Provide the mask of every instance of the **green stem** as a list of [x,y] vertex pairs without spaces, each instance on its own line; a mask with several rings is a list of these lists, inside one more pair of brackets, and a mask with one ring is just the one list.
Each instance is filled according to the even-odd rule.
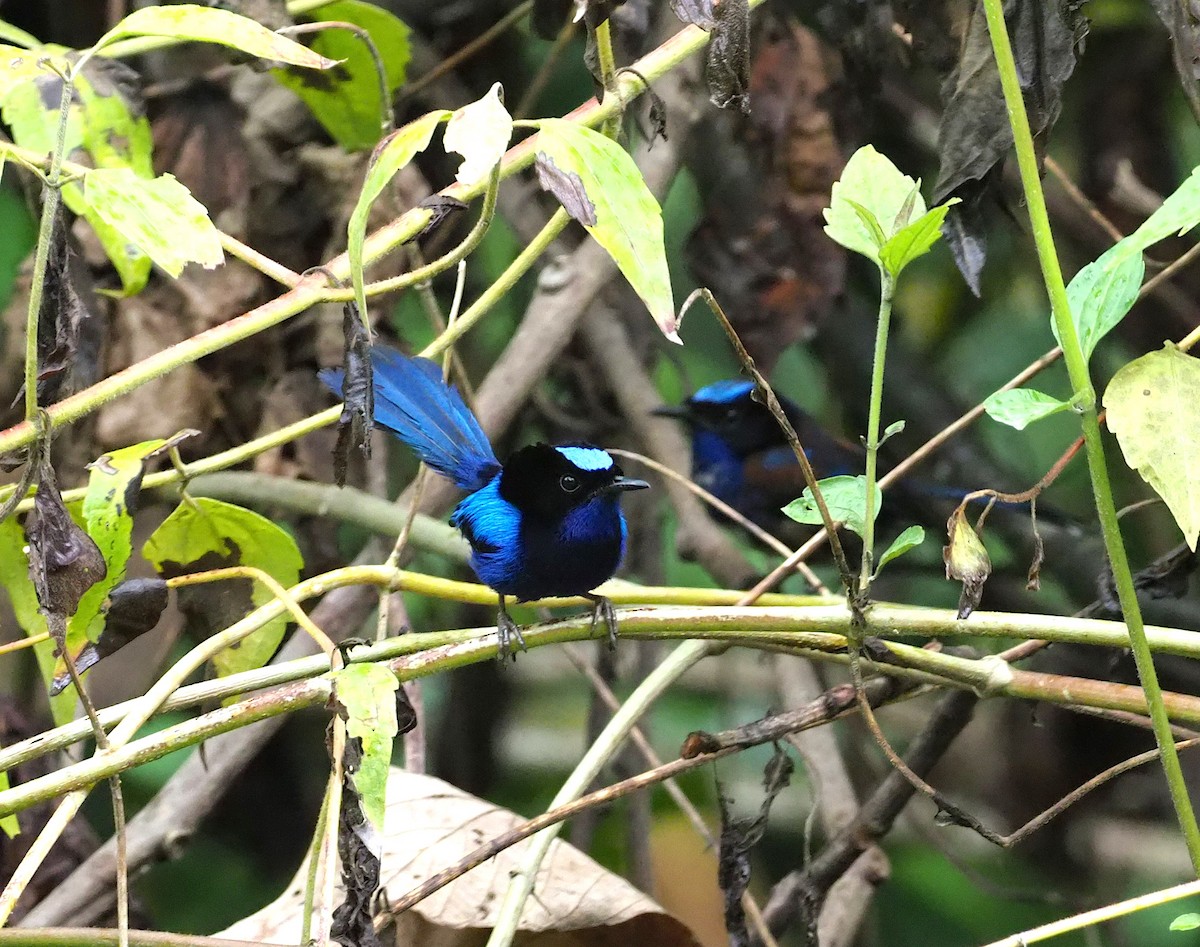
[[1036,154],[1003,13],[1002,0],[984,0],[987,21],[1008,112],[1033,234],[1076,403],[1080,406],[1081,422],[1099,520],[1138,673],[1145,695],[1169,790],[1194,869],[1200,874],[1200,833],[1172,735],[1121,534],[1105,460],[1097,414],[1096,400],[1087,364],[1071,314],[1065,285],[1058,260],[1042,190]]
[[870,395],[865,467],[866,486],[863,549],[859,587],[860,595],[864,601],[869,593],[871,578],[874,567],[874,545],[876,506],[877,463],[878,457],[885,361],[895,281],[893,276],[881,265],[881,287]]
[[[13,928],[0,930],[0,947],[116,947],[118,940],[118,931],[114,929],[92,928]],[[129,930],[129,947],[261,947],[261,943],[155,931]]]
[[[61,76],[62,86],[55,146],[51,154],[49,168],[43,183],[43,202],[28,304],[24,369],[26,423],[33,426],[38,416],[39,408],[37,395],[38,367],[38,332],[40,311],[45,291],[46,277],[60,200],[61,174],[73,87],[71,75]],[[57,279],[66,280],[66,273],[57,274]]]

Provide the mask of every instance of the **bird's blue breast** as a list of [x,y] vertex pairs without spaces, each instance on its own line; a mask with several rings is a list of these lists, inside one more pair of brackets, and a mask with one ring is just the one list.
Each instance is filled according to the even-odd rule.
[[692,459],[693,477],[698,484],[726,503],[736,506],[743,486],[743,462],[724,438],[713,432],[699,426],[692,432]]
[[556,522],[547,522],[528,517],[500,495],[498,477],[461,501],[450,521],[461,530],[472,547],[471,566],[481,581],[497,591],[526,600],[552,596],[580,595],[589,592],[614,574],[624,556],[626,525],[615,496],[604,494],[574,508]]

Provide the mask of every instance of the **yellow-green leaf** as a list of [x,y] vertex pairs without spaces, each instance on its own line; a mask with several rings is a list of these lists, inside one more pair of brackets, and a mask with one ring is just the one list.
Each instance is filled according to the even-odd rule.
[[896,278],[908,264],[928,252],[941,237],[941,228],[950,207],[960,202],[959,198],[954,198],[930,210],[915,221],[905,226],[888,239],[879,252],[880,262]]
[[380,142],[374,152],[358,199],[348,223],[348,241],[347,250],[351,271],[352,282],[360,312],[366,313],[363,268],[363,251],[369,214],[373,204],[399,170],[406,166],[416,155],[427,147],[436,128],[453,114],[447,110],[439,110],[425,115],[402,127]]
[[914,525],[905,529],[888,547],[880,557],[873,576],[877,577],[886,564],[924,543],[925,532],[922,526]]
[[222,9],[191,4],[144,7],[128,15],[100,39],[94,48],[99,50],[121,39],[142,36],[158,36],[190,41],[213,43],[233,48],[255,57],[316,69],[329,69],[337,63],[290,39],[272,31],[250,18]]
[[[679,343],[678,327],[665,251],[662,211],[630,155],[617,142],[591,129],[560,119],[548,119],[541,121],[537,145],[539,153],[539,176],[543,187],[551,191],[613,259],[669,340]],[[578,200],[580,190],[590,205],[590,213],[578,213],[563,196],[563,184],[570,179],[573,199]],[[552,176],[544,172],[547,158],[555,168]]]
[[1145,355],[1124,366],[1113,378],[1104,395],[1108,427],[1116,437],[1126,460],[1163,498],[1181,529],[1190,548],[1195,551],[1200,533],[1200,418],[1200,360],[1187,355],[1168,343],[1162,350]]
[[197,263],[206,268],[214,268],[224,262],[220,236],[203,206],[193,198],[186,187],[168,173],[149,180],[140,177],[127,167],[90,170],[84,178],[83,200],[95,214],[172,276],[178,277],[188,263]]
[[387,781],[391,758],[393,741],[398,731],[395,693],[400,684],[395,674],[385,666],[362,663],[349,665],[333,674],[335,698],[345,712],[347,721],[347,737],[361,739],[362,757],[359,767],[352,775],[364,815],[382,838]]
[[[237,565],[253,566],[269,574],[286,589],[296,584],[303,562],[294,539],[277,524],[250,510],[209,498],[196,497],[178,506],[147,540],[142,553],[160,572],[167,576]],[[219,676],[259,667],[269,659],[278,646],[287,625],[286,616],[272,620],[235,646],[223,650],[214,657],[213,664]],[[249,595],[254,606],[260,606],[274,599],[270,590],[255,581]],[[227,580],[222,584],[210,586],[215,596],[226,595],[229,601],[238,597],[230,590],[237,582]],[[234,619],[244,616],[219,616]]]
[[[877,234],[861,216],[861,211],[866,211],[877,223],[886,242],[909,225],[909,219],[925,217],[927,206],[917,190],[920,184],[901,172],[890,159],[878,152],[873,146],[867,145],[857,150],[847,163],[839,180],[832,186],[830,206],[824,212],[826,234],[837,243],[864,256],[883,268]],[[898,220],[900,213],[907,206],[911,206],[906,220]]]
[[455,111],[447,124],[443,140],[446,151],[461,154],[463,159],[455,178],[464,185],[472,185],[485,179],[507,150],[514,122],[501,100],[501,86],[496,82],[484,97]]

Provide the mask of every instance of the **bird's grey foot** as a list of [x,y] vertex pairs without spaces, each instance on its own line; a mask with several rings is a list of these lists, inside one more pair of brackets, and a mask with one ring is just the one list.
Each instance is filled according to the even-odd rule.
[[617,641],[618,633],[617,621],[614,608],[610,600],[604,596],[594,595],[586,595],[593,603],[591,634],[595,635],[597,625],[602,617],[607,631],[610,650],[615,650]]
[[497,619],[497,630],[499,646],[497,658],[502,661],[509,656],[515,661],[516,655],[516,650],[513,646],[514,640],[517,648],[523,651],[527,651],[527,647],[520,629],[508,613],[501,596]]

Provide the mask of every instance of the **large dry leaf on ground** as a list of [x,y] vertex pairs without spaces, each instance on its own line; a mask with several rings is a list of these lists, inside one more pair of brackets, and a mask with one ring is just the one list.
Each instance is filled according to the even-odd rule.
[[[659,947],[696,947],[697,941],[686,927],[638,890],[566,843],[555,840],[538,876],[534,893],[526,905],[516,944],[543,947],[602,947],[637,944]],[[430,876],[454,864],[483,843],[524,821],[516,814],[468,794],[441,780],[392,768],[388,782],[380,903],[393,902]],[[439,891],[396,920],[395,947],[483,947],[512,874],[523,858],[528,842],[513,846]],[[288,889],[273,903],[215,936],[280,944],[298,944],[306,867],[302,866]]]

